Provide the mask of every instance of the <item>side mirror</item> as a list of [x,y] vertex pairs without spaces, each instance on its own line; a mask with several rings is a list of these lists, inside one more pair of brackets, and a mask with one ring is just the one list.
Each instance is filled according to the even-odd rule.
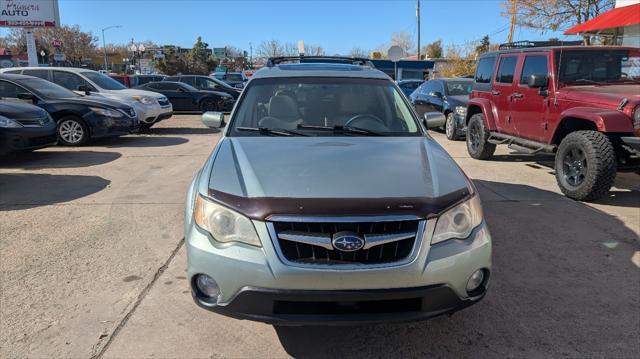
[[83,92],[87,95],[90,95],[91,91],[90,87],[86,85],[78,85],[77,87],[77,91],[79,91]]
[[528,80],[528,87],[533,88],[540,88],[547,87],[548,81],[547,75],[543,74],[531,74]]
[[17,93],[17,98],[21,100],[35,101],[36,97],[31,93],[19,93],[18,95]]
[[438,112],[425,112],[423,121],[425,125],[428,129],[441,128],[439,127],[445,126],[444,125],[446,121],[446,117],[442,113]]
[[437,98],[441,98],[439,99],[443,98],[443,94],[440,92],[437,91],[430,93],[430,96],[436,97]]
[[224,113],[222,112],[218,112],[211,111],[203,113],[201,119],[204,125],[210,128],[219,128],[224,127],[225,123],[224,122]]

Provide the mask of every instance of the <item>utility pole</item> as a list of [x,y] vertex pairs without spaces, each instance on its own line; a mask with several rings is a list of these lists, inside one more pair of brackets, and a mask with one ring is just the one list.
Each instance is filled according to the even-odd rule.
[[510,11],[511,17],[510,24],[510,28],[507,42],[509,42],[509,43],[513,41],[513,36],[515,28],[516,22],[517,4],[517,0],[511,0],[511,6]]
[[102,29],[103,50],[104,58],[104,70],[107,71],[108,67],[107,54],[105,36],[105,31],[111,29],[117,28],[121,28],[123,26],[119,25],[114,25],[116,26],[109,26]]
[[250,68],[253,69],[252,53],[252,44],[251,42],[249,43],[250,47]]
[[420,32],[421,34],[420,27],[420,0],[417,0],[416,14],[417,18],[417,60],[421,60],[420,53],[421,49],[420,48]]

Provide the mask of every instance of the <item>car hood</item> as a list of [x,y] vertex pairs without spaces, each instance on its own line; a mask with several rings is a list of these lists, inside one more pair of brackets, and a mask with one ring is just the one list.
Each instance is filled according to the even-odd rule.
[[423,217],[436,213],[469,194],[469,185],[465,175],[444,150],[432,140],[424,137],[226,137],[220,142],[212,167],[209,182],[209,195],[252,218],[263,219],[273,214],[342,215],[369,215],[410,214]]
[[19,103],[12,103],[0,102],[0,115],[12,119],[26,119],[46,117],[46,111],[38,107],[32,105]]
[[59,99],[47,99],[47,102],[52,103],[58,103],[77,104],[89,106],[103,107],[120,109],[128,111],[132,107],[125,103],[120,101],[110,99],[105,97],[91,98],[94,96],[86,96],[84,97],[61,98]]
[[619,85],[610,85],[594,86],[590,85],[586,86],[566,86],[561,88],[558,92],[558,98],[572,101],[592,103],[617,107],[621,100],[625,98],[636,103],[640,101],[640,85],[634,84],[621,84]]
[[468,104],[469,100],[469,96],[467,95],[457,95],[455,96],[447,96],[447,100],[450,104],[455,106],[456,105],[465,106]]
[[162,98],[166,98],[166,96],[162,94],[155,92],[145,90],[135,89],[123,89],[121,90],[102,90],[103,93],[119,97],[124,97],[129,98],[133,96],[145,96],[155,98],[157,99]]

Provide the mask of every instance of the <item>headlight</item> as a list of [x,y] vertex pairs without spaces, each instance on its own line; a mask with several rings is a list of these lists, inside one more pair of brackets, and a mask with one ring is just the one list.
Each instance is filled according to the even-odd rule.
[[455,113],[459,116],[466,116],[467,108],[463,106],[456,106],[455,109]]
[[142,96],[133,96],[133,99],[143,104],[148,105],[152,105],[157,103],[157,102],[154,98],[150,97]]
[[0,116],[0,128],[18,128],[23,127],[21,124],[11,119],[4,117],[5,116]]
[[121,112],[114,110],[103,108],[94,107],[90,107],[91,110],[95,113],[101,116],[106,117],[115,118],[119,118],[123,116]]
[[201,229],[208,231],[217,242],[225,243],[232,242],[240,242],[260,247],[261,244],[252,222],[246,217],[227,208],[206,199],[197,194],[194,211],[194,221]]
[[437,219],[437,223],[431,243],[433,244],[452,239],[466,239],[476,227],[480,225],[483,217],[481,205],[479,197],[476,192],[470,199],[460,204],[444,213]]

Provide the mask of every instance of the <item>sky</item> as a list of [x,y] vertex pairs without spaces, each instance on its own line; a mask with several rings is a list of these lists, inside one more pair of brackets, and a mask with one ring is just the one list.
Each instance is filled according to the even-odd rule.
[[[161,45],[168,44],[190,47],[199,35],[212,47],[234,46],[249,51],[250,42],[254,49],[263,41],[271,39],[296,43],[301,39],[310,44],[322,46],[328,54],[347,54],[354,47],[372,50],[389,43],[392,32],[407,32],[415,37],[417,33],[415,0],[335,0],[313,1],[299,0],[277,1],[260,1],[238,0],[234,1],[140,0],[59,0],[61,23],[68,25],[79,25],[82,30],[92,32],[102,40],[102,28],[118,24],[123,27],[107,30],[105,34],[107,43],[128,43],[133,38],[136,42],[149,40]],[[506,42],[509,22],[502,14],[501,1],[487,0],[421,0],[421,43],[425,44],[441,38],[445,47],[452,44],[459,46],[467,44],[488,34],[494,43]],[[549,32],[545,33],[519,28],[515,33],[515,40],[537,40],[552,37],[566,38],[559,33]]]

